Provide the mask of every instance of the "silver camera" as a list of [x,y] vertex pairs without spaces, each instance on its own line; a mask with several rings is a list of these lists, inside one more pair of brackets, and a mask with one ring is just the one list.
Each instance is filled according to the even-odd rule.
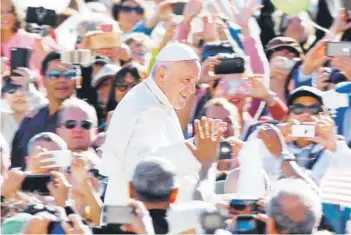
[[63,51],[61,54],[61,59],[63,63],[74,65],[81,65],[85,67],[90,65],[92,61],[92,58],[91,51],[87,49],[76,49],[78,50],[68,51]]

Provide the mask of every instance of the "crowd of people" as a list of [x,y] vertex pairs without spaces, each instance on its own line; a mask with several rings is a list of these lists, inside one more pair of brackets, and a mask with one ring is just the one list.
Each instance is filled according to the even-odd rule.
[[1,198],[1,234],[337,234],[351,234],[351,9],[347,1],[311,0],[288,1],[282,0],[90,0],[31,1],[1,0],[1,98],[0,102]]

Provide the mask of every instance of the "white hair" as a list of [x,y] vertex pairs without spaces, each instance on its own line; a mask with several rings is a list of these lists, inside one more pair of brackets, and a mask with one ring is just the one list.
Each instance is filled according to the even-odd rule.
[[83,100],[77,98],[71,97],[73,98],[66,99],[62,104],[60,108],[59,117],[59,124],[61,124],[62,116],[65,110],[70,109],[77,109],[81,110],[87,114],[88,118],[88,120],[92,122],[93,126],[93,127],[97,127],[98,121],[97,114],[95,108]]
[[42,132],[32,137],[29,141],[27,145],[27,150],[28,154],[31,154],[33,150],[34,152],[35,143],[39,141],[53,142],[54,143],[58,146],[59,150],[66,150],[68,149],[67,144],[61,137],[54,133],[50,132]]
[[[275,225],[278,233],[291,234],[311,234],[318,225],[320,221],[322,214],[322,207],[320,199],[318,195],[314,192],[310,186],[301,179],[286,178],[282,180],[284,181],[281,186],[275,193],[270,200],[268,205],[267,212],[268,216],[275,221]],[[304,210],[303,215],[302,221],[298,222],[291,218],[291,216],[285,209],[286,205],[281,202],[288,197],[296,198]]]
[[151,158],[150,160],[146,160],[139,163],[136,167],[131,182],[136,192],[138,199],[143,201],[152,202],[162,202],[168,200],[172,190],[176,188],[176,170],[172,163],[166,160],[159,158]]

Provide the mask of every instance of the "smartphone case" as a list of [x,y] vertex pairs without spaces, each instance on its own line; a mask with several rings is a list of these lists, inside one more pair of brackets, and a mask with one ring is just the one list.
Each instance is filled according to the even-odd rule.
[[31,56],[32,50],[27,48],[12,48],[11,51],[11,76],[19,76],[19,74],[13,72],[13,70],[19,67],[29,68],[29,64]]
[[27,9],[26,20],[24,20],[28,23],[34,23],[40,25],[44,25],[55,26],[56,24],[57,16],[55,11],[51,9],[47,9],[42,7],[28,7]]

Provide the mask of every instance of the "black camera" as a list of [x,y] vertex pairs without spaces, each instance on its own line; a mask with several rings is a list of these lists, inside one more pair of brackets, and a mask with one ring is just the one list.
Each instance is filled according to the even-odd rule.
[[263,222],[258,220],[255,215],[239,215],[237,218],[236,222],[236,226],[235,230],[236,234],[265,234],[266,232],[266,224]]
[[218,59],[222,62],[219,65],[215,66],[214,71],[215,74],[237,74],[244,73],[245,69],[245,62],[244,58],[233,55],[229,56],[231,57],[221,58]]
[[51,9],[47,9],[42,7],[28,7],[25,21],[28,23],[31,23],[36,24],[40,26],[43,25],[54,26],[56,25],[57,17],[56,13],[55,11]]
[[220,147],[219,160],[230,159],[232,158],[232,148],[230,143],[223,141],[225,142],[220,142]]

